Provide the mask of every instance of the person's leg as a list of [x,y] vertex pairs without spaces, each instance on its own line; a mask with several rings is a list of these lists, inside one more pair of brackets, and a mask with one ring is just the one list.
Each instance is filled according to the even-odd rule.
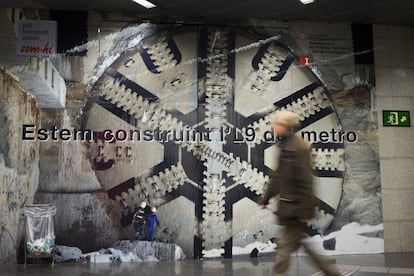
[[138,223],[136,231],[136,240],[142,240],[142,224],[140,223]]
[[148,241],[153,241],[154,237],[154,231],[155,230],[151,229],[147,232],[150,232],[148,234],[149,238]]
[[273,276],[280,276],[284,275],[289,268],[290,262],[290,255],[299,248],[302,237],[302,230],[303,226],[299,223],[293,223],[285,226],[285,228],[277,244],[275,265],[273,271]]
[[151,241],[150,236],[150,229],[147,228],[146,231],[145,235],[146,233],[146,241]]
[[146,240],[146,238],[147,224],[145,223],[142,224],[142,229],[141,234],[142,240]]
[[145,234],[144,236],[145,232],[145,228],[143,224],[141,223],[139,234],[139,240],[145,240]]
[[325,275],[330,276],[341,276],[341,275],[337,268],[335,264],[331,264],[328,260],[328,259],[321,255],[315,252],[309,245],[305,242],[301,244],[304,246],[306,252],[311,258],[317,266],[319,269],[323,271]]
[[139,227],[138,222],[134,221],[133,226],[134,226],[135,234],[135,240],[138,240],[139,238]]

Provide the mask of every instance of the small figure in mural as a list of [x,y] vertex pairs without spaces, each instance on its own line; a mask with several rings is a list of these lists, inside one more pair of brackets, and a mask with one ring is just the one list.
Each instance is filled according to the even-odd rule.
[[136,211],[133,216],[133,224],[135,231],[135,240],[143,240],[144,238],[144,233],[146,221],[146,215],[145,213],[147,205],[146,202],[142,202],[140,206]]
[[151,213],[147,216],[146,224],[147,222],[146,233],[146,240],[149,241],[153,241],[155,236],[155,228],[156,226],[160,227],[160,223],[157,216],[156,211],[157,213],[156,207],[152,207],[151,209]]
[[258,204],[261,209],[265,209],[271,197],[279,196],[279,203],[276,215],[278,216],[279,224],[284,225],[284,230],[278,243],[275,265],[273,271],[273,276],[280,276],[285,275],[289,267],[290,255],[302,246],[304,246],[306,252],[320,269],[328,276],[334,276],[341,275],[335,265],[330,264],[327,259],[316,253],[306,242],[302,241],[305,237],[304,231],[307,222],[314,217],[314,210],[317,204],[316,198],[313,193],[313,172],[311,162],[311,157],[310,146],[301,138],[294,134],[298,128],[300,123],[298,114],[287,111],[277,111],[271,115],[271,124],[274,134],[278,136],[280,151],[278,167],[276,171],[272,172],[269,183],[263,196]]

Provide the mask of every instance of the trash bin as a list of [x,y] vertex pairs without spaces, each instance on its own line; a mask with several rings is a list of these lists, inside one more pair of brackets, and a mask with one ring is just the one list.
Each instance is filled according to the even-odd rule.
[[26,217],[26,227],[25,260],[25,264],[27,264],[27,259],[32,258],[51,258],[53,266],[54,262],[53,254],[54,256],[55,238],[53,217],[56,213],[56,209],[55,206],[48,204],[38,204],[34,205],[28,205],[24,207],[24,213]]

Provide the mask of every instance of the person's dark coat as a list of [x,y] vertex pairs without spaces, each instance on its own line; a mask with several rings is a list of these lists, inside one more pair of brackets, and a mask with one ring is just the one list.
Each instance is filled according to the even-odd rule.
[[279,202],[278,209],[276,213],[279,219],[279,224],[284,224],[301,219],[306,220],[310,219],[314,217],[314,210],[317,201],[313,193],[313,174],[311,158],[311,153],[309,145],[302,139],[294,134],[281,139],[279,146],[280,147],[279,164],[277,170],[272,172],[269,183],[262,198],[258,203],[264,205],[268,204],[270,198],[279,195]]

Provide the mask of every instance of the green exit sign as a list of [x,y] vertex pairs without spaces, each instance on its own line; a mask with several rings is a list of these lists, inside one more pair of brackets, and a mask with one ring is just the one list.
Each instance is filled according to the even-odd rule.
[[384,110],[383,113],[383,126],[389,126],[406,127],[410,127],[410,112],[408,111],[396,111]]

